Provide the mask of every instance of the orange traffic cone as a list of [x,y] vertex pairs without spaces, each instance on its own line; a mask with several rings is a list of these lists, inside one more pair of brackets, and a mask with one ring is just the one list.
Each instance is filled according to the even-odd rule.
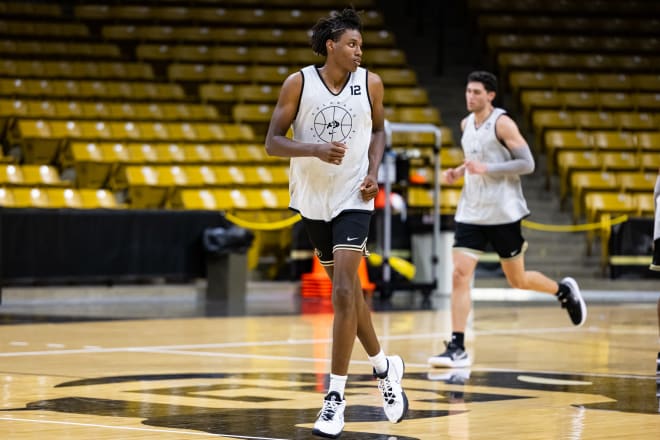
[[332,283],[325,270],[316,255],[313,256],[312,270],[310,273],[306,273],[301,276],[301,295],[304,297],[332,297]]
[[[304,297],[332,297],[332,282],[328,276],[320,261],[316,255],[313,255],[312,271],[301,276],[301,295]],[[358,274],[363,292],[372,293],[376,287],[374,283],[370,282],[368,275],[366,259],[362,257],[358,270]]]
[[374,291],[376,287],[375,283],[370,282],[368,275],[367,267],[366,258],[362,258],[360,265],[358,269],[358,274],[360,279],[361,285],[363,291],[370,294]]

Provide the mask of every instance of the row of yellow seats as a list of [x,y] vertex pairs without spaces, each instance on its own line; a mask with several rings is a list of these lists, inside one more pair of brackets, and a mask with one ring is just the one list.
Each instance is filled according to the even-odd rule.
[[[219,210],[234,212],[248,210],[287,210],[289,205],[289,194],[287,189],[278,189],[264,188],[262,189],[185,189],[180,192],[180,206],[186,209]],[[289,216],[293,215],[292,211]]]
[[223,124],[203,123],[151,122],[124,122],[36,120],[18,119],[7,135],[8,144],[20,147],[25,161],[29,163],[52,163],[62,151],[66,151],[68,141],[127,141],[193,142],[255,142],[255,133],[250,125],[230,123]]
[[497,57],[497,63],[501,72],[505,72],[505,78],[509,71],[521,69],[526,70],[536,69],[541,70],[573,70],[596,71],[601,70],[631,72],[649,72],[654,70],[660,61],[658,56],[647,54],[625,54],[581,53],[583,54],[558,52],[548,53],[506,51],[499,53]]
[[[126,41],[149,42],[154,41],[170,43],[174,42],[201,43],[211,42],[215,43],[251,45],[269,45],[296,46],[309,45],[310,34],[300,29],[287,29],[270,25],[262,27],[211,27],[203,25],[191,26],[187,25],[156,25],[134,24],[116,24],[103,26],[101,30],[102,37],[109,41]],[[362,33],[363,39],[370,47],[392,47],[396,44],[394,34],[386,30],[365,29]]]
[[108,43],[81,43],[50,41],[19,41],[5,39],[0,41],[0,53],[11,56],[15,55],[24,56],[45,56],[92,58],[121,58],[121,51],[117,45]]
[[573,218],[576,223],[581,218],[584,212],[585,202],[585,198],[587,194],[594,191],[623,193],[627,194],[640,193],[636,197],[637,201],[636,205],[640,214],[653,216],[653,191],[658,173],[644,172],[619,172],[597,171],[574,171],[571,175],[571,195],[573,199]]
[[570,187],[570,176],[572,172],[579,170],[606,171],[657,172],[660,168],[660,151],[639,153],[623,152],[567,151],[560,151],[557,155],[557,166],[559,178],[560,190],[560,196],[563,200],[567,195]]
[[181,100],[185,98],[185,93],[179,84],[151,82],[79,80],[57,80],[13,78],[0,78],[0,95],[9,97],[26,98],[42,97],[48,99],[100,99],[130,101],[144,101]]
[[55,167],[48,165],[22,165],[9,163],[7,164],[0,164],[0,186],[68,186],[70,182],[65,182],[60,179],[60,175]]
[[137,166],[125,166],[125,174],[129,187],[143,186],[164,187],[200,187],[198,188],[217,186],[261,186],[266,187],[275,186],[286,187],[288,183],[288,166],[232,166],[228,165],[224,166],[197,166],[193,165],[181,166],[177,165],[171,166],[153,166],[149,165]]
[[[420,209],[426,211],[433,208],[434,204],[433,205],[434,190],[423,186],[409,186],[407,197],[408,207],[412,209]],[[460,199],[461,189],[457,188],[441,188],[439,196],[439,205],[441,214],[454,214],[459,200]]]
[[6,207],[23,208],[69,208],[86,209],[109,208],[121,208],[124,206],[117,202],[116,198],[110,191],[102,189],[47,188],[24,188],[18,187],[12,188],[0,187],[0,206]]
[[62,9],[60,5],[56,4],[37,3],[29,2],[18,2],[10,1],[0,3],[0,14],[4,16],[10,15],[27,16],[34,16],[35,18],[46,17],[62,17]]
[[154,72],[150,64],[139,62],[101,61],[39,61],[13,60],[4,58],[0,63],[0,72],[1,76],[20,77],[56,78],[81,79],[95,78],[100,79],[131,79],[138,80],[155,79]]
[[492,12],[542,13],[543,12],[581,14],[601,13],[607,11],[618,14],[617,16],[628,14],[646,14],[649,10],[649,6],[655,6],[645,0],[633,0],[622,3],[618,0],[602,0],[586,2],[548,2],[545,0],[528,0],[516,2],[512,2],[509,0],[469,0],[468,7],[474,11],[479,11],[483,13]]
[[147,103],[140,103],[100,101],[62,100],[5,99],[0,99],[0,118],[16,117],[72,119],[82,118],[87,119],[125,119],[148,120],[211,120],[216,121],[220,118],[215,106],[195,103],[169,103],[165,102]]
[[[200,45],[139,44],[136,49],[136,55],[139,60],[152,61],[201,63],[210,64],[251,64],[262,65],[266,64],[297,65],[317,64],[322,61],[321,57],[315,54],[309,47],[261,46],[250,47],[242,45],[231,45],[225,44],[217,46]],[[407,63],[406,55],[402,50],[391,48],[375,48],[364,51],[362,62],[365,66],[405,67]]]
[[255,140],[254,132],[249,125],[232,123],[158,122],[145,121],[129,122],[117,121],[111,122],[101,121],[69,120],[17,119],[14,139],[62,139],[79,140],[83,139],[106,140],[137,140],[207,142],[250,142]]
[[609,35],[652,34],[656,32],[657,22],[646,17],[637,17],[601,16],[595,17],[590,15],[586,16],[549,15],[529,14],[499,14],[480,14],[477,19],[477,26],[482,32],[487,33],[499,31],[507,32],[513,29],[530,32],[575,33],[602,34]]
[[632,93],[621,92],[585,91],[563,91],[541,90],[525,90],[520,93],[520,101],[524,111],[528,113],[533,110],[545,108],[573,110],[571,109],[585,109],[606,111],[613,110],[624,110],[640,112],[660,110],[660,94],[647,92],[643,93],[636,92]]
[[90,36],[90,32],[87,26],[81,23],[63,23],[53,22],[51,23],[42,21],[10,20],[3,14],[0,23],[0,34],[33,38],[37,36],[42,37],[73,38],[86,38]]
[[[204,82],[269,84],[275,84],[279,85],[292,73],[299,71],[301,65],[272,65],[252,66],[241,64],[237,65],[219,64],[215,65],[184,63],[170,63],[167,68],[167,76],[171,81],[192,82],[200,83]],[[413,87],[418,85],[416,73],[411,68],[388,68],[376,69],[386,87]]]
[[657,53],[660,48],[660,41],[652,38],[633,36],[589,35],[536,34],[509,33],[492,33],[487,35],[486,42],[491,55],[502,51],[570,51],[580,52],[591,51],[620,52],[622,53],[629,52],[635,53],[640,52]]
[[584,130],[610,130],[633,131],[654,131],[660,126],[660,114],[656,113],[616,111],[592,111],[544,110],[534,110],[531,116],[531,122],[536,140],[534,144],[543,149],[545,131],[551,129]]
[[[158,22],[162,21],[207,23],[215,25],[257,25],[286,26],[306,28],[314,24],[326,11],[321,12],[317,9],[306,8],[296,9],[285,8],[281,9],[267,8],[203,7],[131,5],[78,5],[74,7],[74,15],[82,20],[125,21],[149,21]],[[364,14],[363,21],[365,27],[381,27],[385,24],[382,14],[375,10],[369,10]]]
[[265,148],[262,144],[239,143],[235,144],[213,144],[175,143],[149,143],[129,142],[125,143],[103,142],[96,143],[86,142],[71,142],[69,146],[72,161],[77,163],[92,162],[97,162],[119,164],[229,164],[288,163],[288,158],[267,155]]
[[617,150],[633,152],[638,151],[660,151],[660,131],[641,132],[619,131],[614,130],[594,131],[552,129],[544,132],[544,144],[548,159],[547,163],[549,174],[554,174],[557,152],[562,151],[574,150],[593,151],[610,151]]
[[[224,84],[216,83],[214,84],[201,84],[198,89],[199,95],[203,102],[217,102],[234,104],[237,103],[259,103],[274,104],[277,100],[279,95],[280,87],[272,84],[234,84],[230,83]],[[429,98],[426,89],[419,87],[389,87],[385,89],[384,104],[391,107],[406,106],[425,106],[429,104]]]
[[660,75],[656,74],[632,73],[619,72],[615,73],[563,72],[531,71],[515,71],[510,74],[508,80],[510,87],[515,94],[528,89],[554,90],[603,91],[623,91],[656,92],[660,91]]
[[[263,145],[251,144],[227,144],[211,145],[189,144],[93,143],[74,142],[69,145],[68,154],[64,154],[60,161],[66,167],[72,166],[75,171],[75,179],[78,186],[96,188],[108,186],[117,189],[123,189],[128,185],[124,168],[128,165],[226,165],[284,165],[284,170],[288,164],[287,159],[267,155]],[[208,182],[215,182],[213,172],[208,170],[203,172],[210,175]],[[281,176],[283,170],[277,168],[276,173]],[[240,173],[236,171],[231,175],[237,175],[240,182]]]

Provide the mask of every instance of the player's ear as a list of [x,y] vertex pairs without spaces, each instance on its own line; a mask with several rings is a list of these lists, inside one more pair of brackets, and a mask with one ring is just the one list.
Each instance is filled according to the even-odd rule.
[[332,39],[328,39],[327,41],[326,39],[326,49],[329,54],[333,49],[334,51],[334,42]]

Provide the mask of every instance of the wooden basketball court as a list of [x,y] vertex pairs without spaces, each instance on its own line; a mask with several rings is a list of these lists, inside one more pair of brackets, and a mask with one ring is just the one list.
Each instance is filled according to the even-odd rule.
[[[10,324],[0,326],[0,377],[1,385],[0,438],[9,440],[42,439],[189,439],[209,437],[233,439],[308,439],[323,396],[329,367],[332,316],[327,303],[302,305],[302,313],[273,316],[214,317]],[[445,305],[431,310],[375,311],[374,322],[386,353],[399,353],[407,363],[403,384],[411,404],[407,418],[395,425],[389,423],[382,412],[380,396],[364,351],[356,344],[347,390],[346,426],[341,439],[583,439],[660,439],[660,418],[655,369],[658,350],[658,326],[655,302],[638,303],[590,304],[588,321],[581,329],[572,328],[566,315],[555,303],[475,303],[473,325],[467,336],[468,349],[474,360],[473,368],[461,370],[427,368],[426,358],[444,350],[443,340],[449,335],[450,315]]]

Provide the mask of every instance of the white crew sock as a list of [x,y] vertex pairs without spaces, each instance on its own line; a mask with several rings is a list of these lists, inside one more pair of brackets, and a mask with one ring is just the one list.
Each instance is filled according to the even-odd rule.
[[379,353],[374,356],[368,356],[369,360],[377,373],[382,373],[386,372],[388,368],[388,364],[387,359],[382,349]]
[[343,400],[344,397],[344,391],[348,376],[343,376],[332,374],[330,374],[330,381],[328,391],[328,393],[334,391],[338,393]]

